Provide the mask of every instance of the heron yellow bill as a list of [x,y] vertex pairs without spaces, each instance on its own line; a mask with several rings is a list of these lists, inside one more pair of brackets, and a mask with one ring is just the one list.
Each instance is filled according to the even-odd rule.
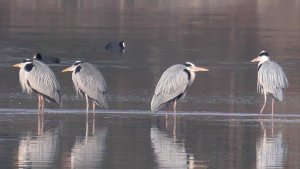
[[192,67],[191,70],[195,72],[202,71],[209,71],[209,69],[200,67]]
[[62,72],[66,72],[73,71],[75,67],[72,66],[67,68],[63,70],[62,71]]
[[252,62],[260,62],[261,59],[260,56],[259,56],[254,59],[250,61]]
[[14,64],[13,67],[16,67],[21,68],[23,63],[17,63],[19,64]]

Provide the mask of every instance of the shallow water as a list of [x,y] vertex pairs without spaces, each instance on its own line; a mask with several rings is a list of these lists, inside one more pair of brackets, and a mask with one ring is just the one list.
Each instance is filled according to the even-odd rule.
[[[225,1],[207,0],[149,0],[56,0],[52,1],[44,0],[0,0],[0,6],[0,144],[1,168],[229,168],[299,168],[300,147],[298,143],[300,86],[299,66],[300,40],[300,2],[296,0],[283,1],[279,0],[229,0]],[[31,58],[37,51],[46,57],[57,57],[61,59],[61,64],[51,65],[62,87],[63,99],[63,109],[58,109],[55,105],[47,103],[44,120],[40,120],[36,112],[37,100],[36,96],[22,93],[18,78],[18,70],[10,66],[27,58]],[[150,103],[155,86],[163,71],[170,65],[190,61],[200,66],[208,67],[211,71],[198,74],[184,101],[177,104],[178,115],[175,121],[172,115],[166,120],[164,114],[155,115],[149,112]],[[95,120],[90,116],[87,131],[84,99],[76,96],[71,79],[71,74],[62,74],[61,70],[72,64],[76,60],[81,60],[96,64],[106,79],[109,90],[108,96],[109,110],[98,110]],[[267,104],[263,123],[258,119],[257,114],[264,99],[256,93],[256,65],[249,63],[261,50],[268,50],[272,58],[282,66],[288,77],[290,83],[283,102],[276,103],[274,121],[270,120],[270,103]],[[125,39],[127,48],[124,52],[104,50],[106,43]]]
[[156,115],[149,112],[98,112],[95,117],[91,114],[87,117],[84,112],[72,113],[49,113],[37,115],[35,111],[2,113],[0,127],[1,142],[0,146],[1,168],[132,168],[261,168],[298,168],[300,152],[298,148],[299,135],[294,132],[300,129],[300,116],[275,117],[272,121],[271,117],[264,117],[261,121],[256,117],[244,116],[209,114],[202,113],[194,114],[179,113],[175,116],[162,114]]

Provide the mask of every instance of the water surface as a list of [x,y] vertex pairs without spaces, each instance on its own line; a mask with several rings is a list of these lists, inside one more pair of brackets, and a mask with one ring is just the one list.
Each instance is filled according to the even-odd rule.
[[227,115],[209,115],[200,113],[193,115],[188,115],[181,113],[176,116],[163,114],[155,115],[149,112],[132,112],[120,113],[116,112],[110,113],[98,112],[95,117],[91,114],[87,117],[85,113],[47,113],[37,115],[34,111],[19,113],[2,113],[0,126],[1,168],[180,168],[297,168],[300,164],[298,160],[300,154],[298,141],[300,137],[294,132],[300,129],[300,116],[294,116],[276,117],[272,120],[269,116],[260,120],[256,117]]

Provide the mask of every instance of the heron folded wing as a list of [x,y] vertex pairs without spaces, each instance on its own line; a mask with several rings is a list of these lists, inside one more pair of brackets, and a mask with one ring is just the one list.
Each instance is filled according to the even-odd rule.
[[80,72],[75,73],[73,76],[73,80],[75,88],[78,92],[78,88],[79,90],[88,95],[88,97],[95,100],[99,105],[103,107],[107,107],[107,103],[105,94],[107,91],[106,81],[100,71],[94,66],[88,63],[82,63],[81,66]]
[[178,96],[180,95],[184,96],[184,94],[188,86],[188,75],[187,73],[183,71],[185,67],[184,65],[174,65],[165,71],[161,77],[156,87],[151,103],[151,110],[153,111],[157,111],[160,107],[161,109],[161,105],[173,100],[174,99]]
[[59,93],[60,87],[55,75],[51,69],[46,65],[45,64],[38,61],[34,61],[34,66],[31,72],[26,72],[26,78],[32,88],[33,89],[39,93],[48,97],[51,99],[56,100],[54,101],[58,104],[61,104],[61,98]]
[[287,88],[288,86],[288,81],[286,76],[283,70],[276,62],[272,61],[268,61],[268,62],[263,63],[258,72],[258,79],[257,84],[258,92],[261,93],[265,92],[268,93],[272,94],[276,99],[281,100],[282,100],[283,94],[283,90]]

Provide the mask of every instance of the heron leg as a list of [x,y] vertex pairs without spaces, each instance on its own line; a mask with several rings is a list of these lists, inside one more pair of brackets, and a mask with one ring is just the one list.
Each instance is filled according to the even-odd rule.
[[86,98],[86,111],[88,114],[89,105],[88,96],[86,95],[85,94]]
[[265,107],[267,99],[267,95],[268,94],[264,93],[264,103],[260,111],[260,115],[259,116],[261,115]]
[[176,113],[176,102],[178,101],[175,100],[173,105],[174,113]]
[[[42,109],[41,108],[41,99],[39,94],[38,96],[38,110]],[[40,112],[39,110],[38,112]]]
[[93,116],[95,116],[95,100],[93,103]]
[[44,106],[45,102],[44,103],[44,98],[45,97],[41,96],[41,110],[43,111],[44,110]]

